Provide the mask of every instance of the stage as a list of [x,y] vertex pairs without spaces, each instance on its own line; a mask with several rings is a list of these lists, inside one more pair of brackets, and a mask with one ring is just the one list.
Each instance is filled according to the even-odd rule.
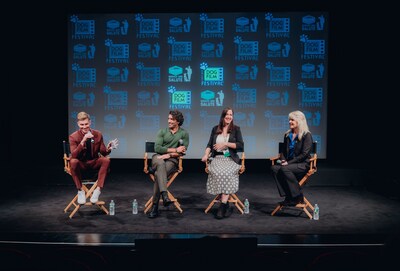
[[[315,176],[304,189],[304,194],[310,201],[320,206],[320,221],[311,220],[297,209],[288,208],[274,216],[270,215],[280,198],[270,172],[252,172],[248,169],[240,178],[240,189],[237,194],[242,201],[247,197],[250,202],[250,214],[242,214],[234,208],[231,217],[220,220],[214,218],[215,207],[208,213],[203,212],[213,197],[206,193],[206,174],[188,165],[171,186],[170,190],[180,202],[183,212],[181,213],[172,206],[166,207],[160,206],[160,216],[151,220],[143,213],[144,205],[152,193],[152,183],[143,172],[115,169],[110,173],[100,198],[108,203],[113,199],[116,203],[116,216],[106,215],[95,206],[83,206],[71,220],[63,210],[76,192],[69,175],[62,172],[62,168],[43,171],[41,181],[36,178],[29,180],[29,172],[20,172],[10,186],[2,192],[0,238],[4,260],[16,262],[29,271],[50,254],[56,259],[65,258],[65,251],[75,255],[92,269],[110,270],[117,264],[128,263],[133,258],[139,270],[148,269],[148,258],[159,249],[162,255],[176,264],[175,268],[185,269],[185,263],[191,259],[201,266],[202,260],[212,255],[221,253],[229,257],[236,254],[252,259],[252,265],[267,260],[278,267],[284,262],[283,268],[292,269],[295,262],[298,270],[317,270],[314,261],[322,255],[341,254],[349,258],[359,257],[367,268],[373,266],[389,255],[393,248],[398,246],[394,240],[398,240],[400,225],[400,214],[398,210],[398,199],[372,191],[352,178],[357,174],[337,169],[335,175],[350,175],[349,181],[342,179],[342,185],[330,185],[326,182],[335,170],[326,166],[321,166]],[[79,256],[82,250],[104,259],[105,263],[95,268],[93,262]],[[131,203],[136,198],[139,203],[139,211],[137,215],[132,214]],[[27,262],[15,259],[23,258],[28,257]],[[14,251],[21,252],[15,256]]]

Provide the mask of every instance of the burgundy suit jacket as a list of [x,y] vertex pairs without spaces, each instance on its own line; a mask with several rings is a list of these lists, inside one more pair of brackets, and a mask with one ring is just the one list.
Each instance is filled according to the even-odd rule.
[[[83,133],[79,130],[73,133],[69,136],[69,140],[71,155],[72,158],[76,158],[82,161],[86,161],[86,153],[87,149],[85,144],[83,147],[80,143],[84,137]],[[111,151],[107,151],[107,149],[104,143],[102,134],[101,132],[97,130],[91,129],[92,134],[94,135],[93,140],[94,138],[94,143],[90,143],[92,144],[91,152],[93,159],[95,159],[99,158],[99,153],[103,156],[107,156]]]

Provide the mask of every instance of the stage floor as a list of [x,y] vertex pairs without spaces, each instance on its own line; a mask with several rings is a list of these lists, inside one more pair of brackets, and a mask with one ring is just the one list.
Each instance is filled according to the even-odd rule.
[[[160,206],[160,216],[151,220],[143,213],[144,205],[152,193],[152,184],[145,174],[120,173],[110,174],[100,198],[108,203],[113,199],[116,203],[116,216],[106,215],[96,207],[83,206],[71,220],[63,210],[76,192],[69,175],[53,175],[52,180],[35,183],[25,181],[11,186],[2,192],[0,204],[0,248],[21,250],[26,254],[32,255],[41,250],[44,255],[50,251],[78,247],[94,251],[111,248],[131,258],[133,252],[137,258],[140,251],[148,251],[150,242],[158,241],[158,247],[178,248],[180,256],[185,251],[195,251],[192,255],[202,255],[196,247],[218,240],[231,240],[233,246],[217,243],[216,247],[224,246],[228,252],[230,247],[241,247],[241,251],[252,251],[250,259],[262,254],[262,260],[269,255],[281,260],[290,254],[291,261],[298,257],[304,259],[302,271],[319,255],[334,251],[350,251],[360,253],[367,259],[374,255],[379,258],[388,253],[384,252],[398,240],[400,225],[400,212],[398,212],[398,200],[374,193],[361,186],[318,186],[309,184],[304,189],[304,193],[311,203],[320,205],[320,221],[311,220],[303,213],[295,209],[288,209],[273,216],[269,215],[280,199],[275,184],[270,175],[258,173],[244,173],[240,178],[240,189],[237,194],[243,200],[248,197],[250,204],[250,214],[241,214],[234,208],[231,217],[220,220],[214,219],[214,208],[207,214],[203,212],[214,196],[206,194],[206,174],[183,172],[169,188],[182,205],[183,213],[178,212],[173,206],[167,207]],[[139,213],[133,216],[131,206],[135,197],[139,203]]]

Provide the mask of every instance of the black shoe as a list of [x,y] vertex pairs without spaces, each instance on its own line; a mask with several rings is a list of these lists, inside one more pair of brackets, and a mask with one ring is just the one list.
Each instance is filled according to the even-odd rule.
[[229,206],[229,202],[227,202],[226,205],[226,210],[224,216],[225,218],[230,217],[233,212],[233,207]]
[[283,206],[287,206],[293,202],[293,198],[286,196],[284,200],[284,201],[279,202],[279,204]]
[[221,202],[215,217],[218,219],[220,219],[224,218],[224,217],[226,213],[227,208],[227,204],[225,203],[224,203]]
[[148,214],[147,216],[150,218],[155,218],[159,215],[158,208],[158,203],[153,203],[151,210]]
[[168,193],[167,191],[163,191],[161,194],[163,202],[164,207],[166,207],[172,204],[174,202],[168,197]]
[[298,204],[304,204],[304,198],[303,194],[299,194],[298,196],[294,197],[292,201],[289,204],[289,206],[296,206]]

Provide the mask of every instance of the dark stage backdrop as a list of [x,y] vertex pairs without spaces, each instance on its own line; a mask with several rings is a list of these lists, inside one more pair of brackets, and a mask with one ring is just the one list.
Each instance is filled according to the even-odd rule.
[[[390,68],[399,57],[399,50],[395,50],[392,45],[397,29],[397,10],[393,1],[385,0],[377,2],[362,3],[362,7],[335,0],[270,0],[266,1],[250,0],[229,3],[207,0],[198,1],[124,0],[77,0],[59,1],[40,0],[32,2],[15,1],[8,3],[15,6],[9,12],[14,11],[19,17],[12,21],[12,26],[5,29],[8,42],[5,42],[7,65],[4,81],[3,101],[6,101],[1,108],[1,139],[4,154],[0,156],[2,168],[10,168],[10,175],[23,172],[34,172],[36,176],[38,168],[48,169],[53,166],[58,170],[62,169],[62,140],[68,138],[70,118],[68,111],[68,75],[72,69],[69,60],[68,29],[71,25],[70,16],[74,14],[144,14],[145,18],[150,13],[174,13],[178,18],[181,14],[205,12],[210,16],[216,13],[227,12],[263,13],[271,12],[275,16],[289,12],[303,12],[317,16],[328,12],[325,25],[329,28],[329,73],[327,103],[327,136],[321,144],[325,146],[327,154],[324,160],[327,165],[354,168],[376,168],[380,175],[384,173],[381,168],[373,166],[375,157],[384,157],[388,161],[395,161],[394,152],[388,152],[388,138],[396,124],[393,118],[397,114],[398,102],[393,91],[398,84],[397,70]],[[379,180],[381,189],[393,186],[382,186],[383,179],[396,180],[390,171],[386,171],[388,176]],[[190,152],[197,148],[204,148],[204,144],[197,146],[192,142]],[[167,112],[163,112],[161,120],[165,125]],[[247,158],[264,162],[266,156],[260,159]],[[114,159],[117,160],[141,160],[142,156],[138,159]],[[137,73],[137,69],[133,65],[132,70]],[[244,132],[246,137],[248,128],[245,127]],[[259,23],[267,23],[263,18]],[[316,134],[315,127],[310,127]],[[29,183],[32,178],[25,178]],[[98,120],[103,118],[95,115]],[[81,17],[82,20],[90,17]]]
[[158,130],[167,126],[168,110],[177,109],[183,112],[185,117],[183,127],[190,132],[191,140],[187,158],[198,158],[202,156],[212,127],[218,123],[222,109],[228,106],[233,107],[235,114],[234,122],[242,128],[245,144],[246,158],[263,159],[277,154],[278,142],[283,140],[283,134],[288,128],[288,112],[301,109],[306,115],[309,126],[318,145],[317,151],[320,158],[327,158],[328,34],[329,12],[302,11],[298,12],[202,12],[180,13],[169,12],[159,13],[74,13],[68,14],[68,112],[69,132],[76,130],[76,113],[84,110],[92,115],[92,127],[103,131],[106,141],[116,138],[120,141],[119,148],[113,152],[113,158],[142,158],[145,140],[154,140]]

